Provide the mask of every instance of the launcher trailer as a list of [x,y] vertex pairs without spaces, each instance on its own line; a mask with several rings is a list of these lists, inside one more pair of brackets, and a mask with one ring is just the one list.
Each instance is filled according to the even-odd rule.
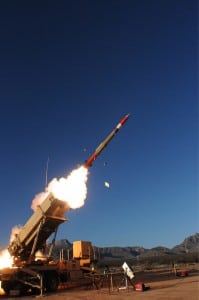
[[[14,291],[20,294],[23,294],[29,291],[41,291],[39,293],[56,291],[61,284],[64,284],[70,281],[79,280],[84,277],[84,273],[83,269],[84,265],[84,260],[87,266],[92,259],[93,250],[90,242],[84,242],[82,249],[79,253],[79,256],[72,259],[64,259],[63,255],[60,255],[59,259],[55,260],[52,255],[55,244],[56,235],[59,225],[68,220],[63,216],[69,209],[69,208],[66,202],[54,198],[50,192],[41,204],[16,235],[8,247],[8,251],[13,258],[13,266],[10,268],[5,268],[0,270],[0,276],[1,286],[7,295],[11,294]],[[52,240],[47,252],[47,241],[52,234],[53,236]],[[77,254],[77,252],[73,247],[73,252]]]

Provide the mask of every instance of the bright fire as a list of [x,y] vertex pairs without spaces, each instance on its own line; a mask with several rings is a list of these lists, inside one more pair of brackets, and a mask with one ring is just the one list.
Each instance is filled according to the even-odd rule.
[[1,250],[0,257],[0,269],[7,268],[8,268],[12,267],[13,259],[10,255],[10,254],[7,249],[2,251]]
[[0,295],[4,295],[5,294],[3,289],[1,287],[1,280],[0,283]]
[[[7,249],[6,249],[0,252],[0,269],[2,269],[8,267],[12,267],[13,262],[13,258],[10,255]],[[4,294],[4,290],[1,287],[1,280],[0,283],[0,293],[1,295]]]
[[82,166],[77,169],[73,170],[66,178],[63,177],[59,179],[55,178],[49,183],[47,189],[46,187],[46,191],[39,194],[33,199],[31,207],[34,211],[36,210],[37,206],[41,204],[45,199],[48,193],[51,192],[54,196],[56,198],[63,201],[66,201],[69,206],[71,209],[75,209],[80,207],[83,206],[87,195],[87,187],[88,173],[89,175],[88,169],[83,166]]
[[7,249],[3,250],[0,254],[0,269],[2,269],[8,267],[12,267],[13,262],[13,258],[10,255]]
[[49,183],[48,187],[48,191],[53,193],[54,197],[60,200],[66,201],[71,209],[75,209],[80,207],[83,206],[87,195],[87,187],[86,185],[88,177],[88,169],[84,167],[81,167],[77,169],[72,171],[70,175],[66,178],[54,179]]

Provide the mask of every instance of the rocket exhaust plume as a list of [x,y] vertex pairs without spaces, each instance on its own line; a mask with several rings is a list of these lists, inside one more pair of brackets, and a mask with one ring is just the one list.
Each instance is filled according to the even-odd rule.
[[[11,268],[13,264],[13,258],[10,254],[8,250],[9,249],[5,249],[0,252],[0,270],[6,268]],[[17,228],[13,228],[11,235],[10,240],[11,241],[16,231],[16,234],[19,229],[18,226]],[[3,289],[1,287],[1,280],[0,283],[0,295],[4,295],[5,293]]]
[[[2,249],[4,250],[0,251],[0,269],[7,268],[11,268],[13,263],[13,256],[12,258],[8,250],[9,249]],[[16,226],[12,228],[10,239],[10,243],[11,243],[13,239],[14,239],[16,234],[18,234],[18,233],[20,230],[21,229],[20,226]],[[1,287],[0,290],[1,292]]]
[[2,269],[8,267],[12,267],[13,261],[13,259],[7,249],[3,250],[2,250],[0,254],[0,269]]
[[54,178],[48,185],[45,192],[39,193],[41,194],[36,195],[32,202],[31,208],[35,211],[40,204],[45,200],[46,196],[50,193],[52,193],[55,198],[59,200],[66,201],[70,209],[75,209],[80,207],[84,205],[85,200],[87,196],[87,188],[88,172],[89,174],[88,169],[83,166],[73,170],[66,178],[62,177],[60,179]]
[[[5,249],[0,252],[0,270],[4,268],[11,268],[13,264],[13,258],[10,254],[8,250],[9,249]],[[12,230],[10,238],[10,241],[11,243],[14,238],[15,234],[16,234],[20,231],[20,227],[19,226],[15,226]],[[3,289],[1,287],[1,280],[0,283],[0,295],[4,295],[5,293]]]

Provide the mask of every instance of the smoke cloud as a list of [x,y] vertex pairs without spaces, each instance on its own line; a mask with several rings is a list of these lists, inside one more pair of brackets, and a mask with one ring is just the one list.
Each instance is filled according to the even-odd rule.
[[83,166],[80,166],[80,167],[74,170],[65,178],[63,177],[59,179],[55,178],[49,183],[45,191],[41,193],[36,195],[32,202],[31,208],[35,211],[39,205],[43,202],[49,193],[52,193],[55,198],[59,200],[65,201],[71,209],[75,209],[80,207],[83,206],[87,196],[87,187],[88,173],[89,175],[88,169]]
[[15,238],[15,237],[19,232],[21,228],[21,226],[19,225],[17,225],[13,227],[11,231],[10,240],[10,244]]

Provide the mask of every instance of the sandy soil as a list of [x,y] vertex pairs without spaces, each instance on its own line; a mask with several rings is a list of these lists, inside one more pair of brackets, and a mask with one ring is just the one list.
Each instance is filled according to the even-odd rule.
[[[110,286],[105,283],[102,288],[98,289],[92,284],[87,286],[82,286],[82,287],[64,290],[60,290],[56,293],[39,296],[27,296],[14,298],[17,299],[27,300],[36,299],[57,300],[124,300],[128,300],[132,299],[135,300],[139,299],[168,300],[168,299],[175,300],[199,300],[199,270],[195,270],[189,273],[188,277],[177,277],[167,272],[152,272],[142,273],[138,274],[138,280],[144,279],[144,285],[150,288],[145,291],[135,291],[129,283],[126,289],[117,289],[118,285],[114,284]],[[0,296],[0,300],[7,299],[13,299],[13,297]]]

